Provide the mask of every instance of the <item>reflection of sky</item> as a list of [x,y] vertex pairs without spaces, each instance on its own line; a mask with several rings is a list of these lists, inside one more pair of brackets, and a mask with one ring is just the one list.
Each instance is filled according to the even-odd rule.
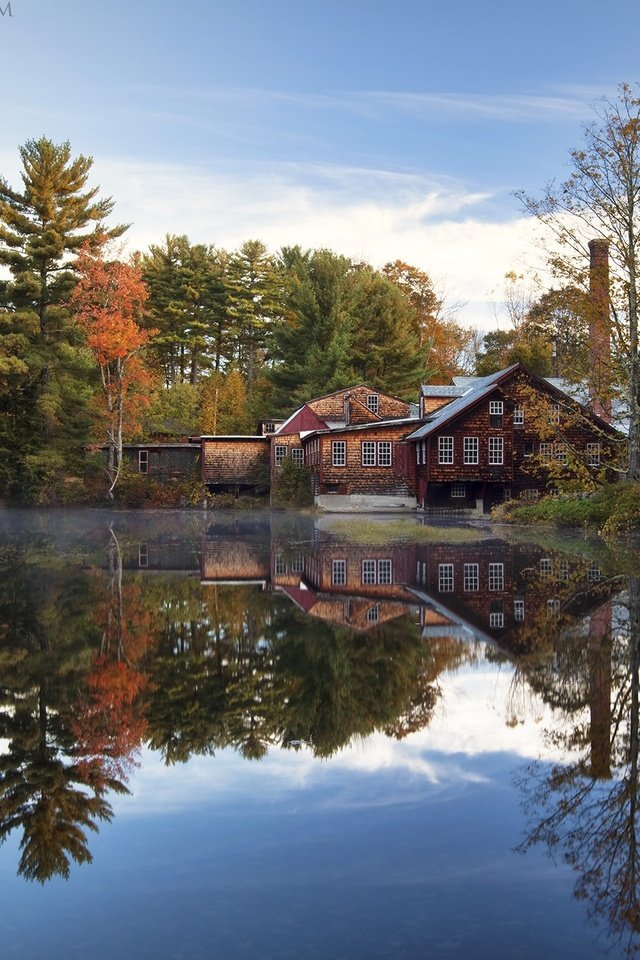
[[262,762],[247,762],[230,752],[169,768],[148,754],[132,783],[133,796],[116,799],[116,818],[90,841],[94,865],[72,868],[70,881],[55,880],[43,887],[14,878],[19,838],[11,837],[0,857],[3,904],[3,959],[110,960],[115,956],[160,960],[290,960],[419,960],[425,958],[582,960],[596,955],[581,905],[571,898],[572,876],[535,850],[523,857],[512,852],[524,829],[513,772],[542,751],[541,722],[507,726],[511,669],[485,666],[442,677],[442,704],[430,728],[397,743],[379,734],[356,743],[326,761],[314,761],[309,750],[273,750]]

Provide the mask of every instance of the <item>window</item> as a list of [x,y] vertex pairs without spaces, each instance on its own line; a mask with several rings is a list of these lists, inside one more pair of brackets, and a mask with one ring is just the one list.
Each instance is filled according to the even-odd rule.
[[300,465],[304,465],[304,452],[302,448],[292,448],[291,455],[293,462]]
[[378,415],[379,407],[379,396],[376,394],[368,394],[366,400],[366,405],[369,410],[374,413]]
[[479,442],[477,437],[464,437],[463,443],[464,457],[464,464],[478,464],[479,446]]
[[504,563],[489,563],[489,591],[500,591],[504,589]]
[[140,450],[138,454],[138,468],[140,473],[144,474],[148,474],[149,460],[149,455],[148,451],[144,450]]
[[392,460],[392,446],[390,441],[380,441],[378,444],[378,465],[382,467],[391,466]]
[[464,563],[464,569],[463,590],[469,592],[479,590],[479,563]]
[[291,573],[302,573],[304,570],[304,556],[298,554],[291,562]]
[[524,621],[525,617],[525,601],[517,598],[514,602],[514,619],[516,622],[520,622]]
[[287,566],[283,554],[277,553],[274,558],[274,574],[277,576],[282,576],[286,574],[287,570]]
[[587,576],[588,582],[599,582],[602,577],[602,573],[600,565],[597,562],[593,561],[590,565],[587,572]]
[[284,445],[275,445],[275,463],[276,467],[282,464],[286,458],[287,454],[287,447]]
[[451,498],[466,498],[466,488],[464,483],[460,482],[454,482],[451,486],[451,493],[450,491]]
[[552,560],[549,558],[542,558],[539,563],[540,571],[540,579],[545,580],[551,577],[553,568]]
[[342,559],[332,561],[332,585],[338,586],[342,586],[346,584],[346,560]]
[[520,496],[523,501],[528,502],[536,502],[539,498],[539,490],[532,488],[527,488],[522,490]]
[[489,437],[489,459],[488,461],[490,465],[503,465],[503,444],[504,442],[502,437]]
[[389,559],[382,559],[378,561],[378,584],[392,584],[392,561]]
[[513,414],[513,425],[516,427],[520,427],[524,425],[525,419],[525,412],[523,406],[515,406]]
[[535,452],[535,447],[533,441],[526,441],[524,444],[523,454],[525,458],[533,457]]
[[450,563],[446,563],[444,564],[439,564],[438,571],[439,571],[438,582],[438,586],[439,592],[452,592],[454,588],[454,565]]
[[376,462],[376,444],[372,441],[363,441],[361,445],[362,465],[365,466],[375,466]]
[[589,466],[600,466],[600,443],[588,443],[586,448],[587,454],[587,462]]
[[504,628],[504,614],[501,610],[496,612],[490,612],[489,624],[491,628]]
[[422,453],[422,464],[426,464],[427,460],[427,445],[426,441],[422,441],[421,443]]
[[549,616],[557,616],[560,610],[560,599],[548,599],[547,602],[547,612]]
[[371,559],[366,559],[362,561],[362,583],[367,585],[376,584],[376,561]]
[[569,569],[569,563],[567,559],[562,559],[558,561],[558,579],[563,582],[568,582],[570,570]]
[[346,466],[346,441],[332,441],[332,466]]
[[550,408],[550,419],[551,423],[555,424],[559,424],[561,419],[561,411],[560,404],[552,404]]
[[555,443],[555,459],[564,464],[567,464],[568,460],[567,445],[566,443]]
[[541,442],[539,448],[540,456],[542,460],[548,460],[552,459],[554,446],[552,442]]
[[275,422],[265,422],[263,426],[263,430],[264,434],[269,434],[275,432]]
[[138,552],[139,558],[138,556],[139,567],[148,567],[148,543],[141,543],[139,546]]
[[503,423],[503,401],[498,401],[494,400],[489,402],[489,413],[490,425],[494,427],[502,427]]
[[368,623],[378,623],[379,619],[379,606],[380,605],[376,604],[367,610],[366,619]]
[[438,439],[439,460],[439,464],[453,464],[454,444],[454,438],[451,436],[443,436]]

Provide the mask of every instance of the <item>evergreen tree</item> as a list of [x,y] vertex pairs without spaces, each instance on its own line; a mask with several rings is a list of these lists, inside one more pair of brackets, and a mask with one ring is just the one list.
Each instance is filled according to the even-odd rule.
[[114,206],[110,198],[98,198],[98,187],[86,189],[93,160],[81,155],[73,160],[69,143],[56,144],[44,137],[28,141],[21,149],[23,190],[16,190],[0,177],[0,264],[9,268],[11,278],[0,285],[0,450],[4,463],[0,474],[1,494],[30,496],[49,482],[88,435],[91,360],[82,349],[80,335],[70,322],[67,302],[76,280],[74,254],[86,239],[91,243],[99,236],[119,237],[127,227],[121,225],[105,231],[105,221]]

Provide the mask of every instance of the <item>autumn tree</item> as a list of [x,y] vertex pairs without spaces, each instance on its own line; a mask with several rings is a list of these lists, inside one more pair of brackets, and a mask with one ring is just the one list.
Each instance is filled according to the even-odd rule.
[[110,198],[99,198],[99,188],[87,186],[93,159],[80,155],[73,159],[69,142],[57,144],[43,136],[21,146],[22,184],[17,190],[0,177],[0,264],[8,268],[9,278],[0,281],[0,448],[8,455],[0,479],[4,494],[32,496],[68,466],[69,457],[86,438],[91,425],[88,410],[91,387],[87,359],[69,315],[68,298],[77,278],[76,255],[82,243],[95,244],[99,235],[121,236],[126,226],[105,227],[114,205]]
[[638,350],[638,282],[640,239],[640,103],[638,88],[622,84],[615,100],[603,100],[595,112],[595,120],[584,129],[582,146],[570,152],[571,171],[568,178],[560,184],[552,183],[539,200],[520,192],[519,196],[527,210],[546,226],[557,246],[549,257],[554,273],[563,281],[586,290],[588,285],[585,266],[589,261],[587,245],[593,238],[608,242],[611,262],[610,310],[613,365],[609,372],[610,388],[621,389],[628,411],[628,432],[629,448],[628,477],[640,480],[640,354]]
[[123,436],[125,416],[137,413],[148,382],[148,374],[138,354],[145,347],[154,331],[145,330],[140,323],[147,296],[140,269],[135,259],[128,262],[106,259],[104,242],[96,250],[86,245],[81,248],[78,259],[80,278],[71,296],[70,303],[79,326],[85,334],[87,344],[99,365],[106,421],[108,496],[111,500],[121,471]]

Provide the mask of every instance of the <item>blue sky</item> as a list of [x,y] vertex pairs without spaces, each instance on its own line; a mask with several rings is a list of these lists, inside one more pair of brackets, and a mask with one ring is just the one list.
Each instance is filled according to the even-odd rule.
[[528,5],[512,0],[430,2],[363,0],[157,0],[153,1],[22,0],[0,1],[0,71],[3,91],[0,142],[0,172],[13,184],[18,177],[17,145],[42,134],[71,142],[74,152],[94,156],[94,181],[116,200],[117,219],[131,222],[129,245],[143,248],[170,232],[229,248],[256,236],[274,250],[286,243],[321,246],[380,265],[397,256],[428,271],[452,302],[462,302],[460,321],[492,327],[506,270],[531,274],[539,264],[529,224],[512,192],[520,187],[537,195],[548,180],[566,175],[568,150],[580,144],[581,130],[601,96],[614,96],[619,82],[636,82],[638,1],[540,0]]

